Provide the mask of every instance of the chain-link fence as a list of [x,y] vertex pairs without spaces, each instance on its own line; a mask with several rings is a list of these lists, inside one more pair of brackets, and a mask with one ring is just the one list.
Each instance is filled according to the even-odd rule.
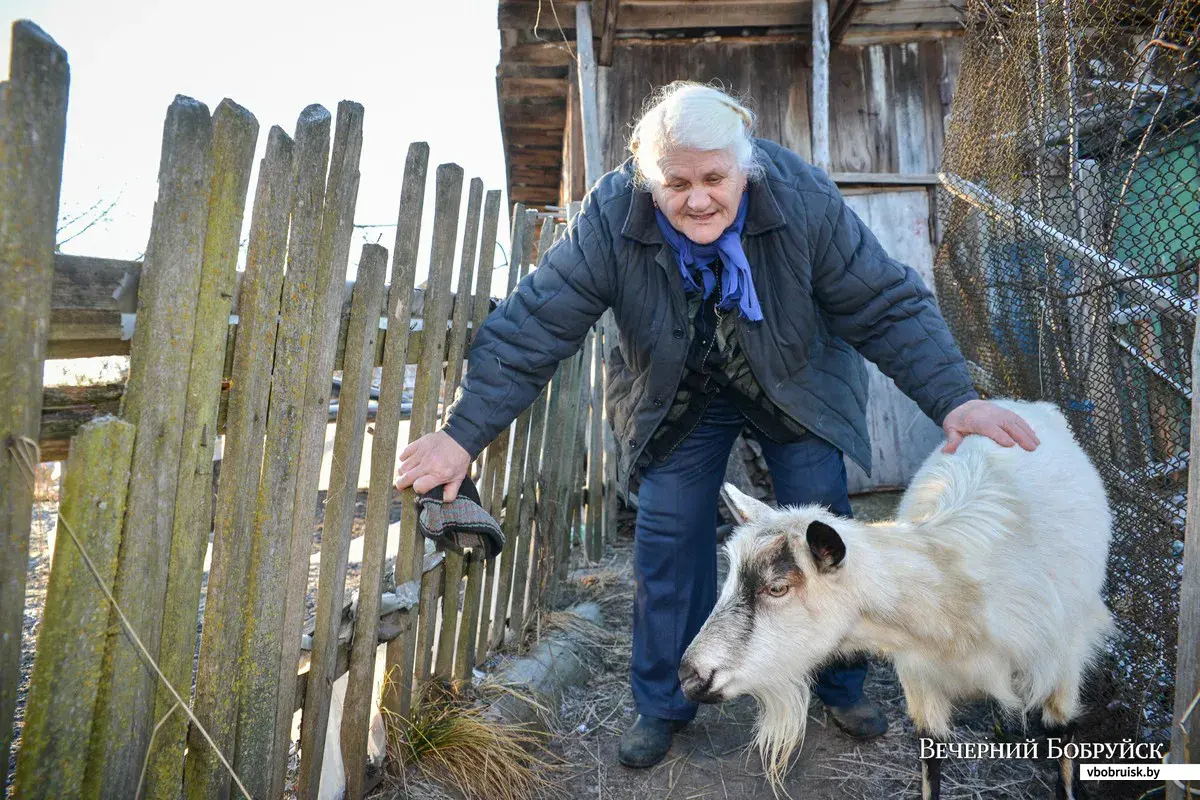
[[936,271],[940,302],[980,385],[987,393],[1053,401],[1068,412],[1076,433],[1106,479],[1115,520],[1108,598],[1123,631],[1109,667],[1118,686],[1115,709],[1127,708],[1131,734],[1162,732],[1169,726],[1188,463],[1191,368],[1200,242],[1200,0],[968,0],[962,66],[946,143],[938,211],[944,234]]

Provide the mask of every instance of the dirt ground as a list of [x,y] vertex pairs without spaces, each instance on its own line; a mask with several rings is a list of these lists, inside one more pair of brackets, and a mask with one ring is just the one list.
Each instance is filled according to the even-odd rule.
[[[564,759],[559,797],[606,800],[688,800],[713,799],[775,800],[757,753],[749,749],[755,712],[753,700],[746,697],[723,705],[702,707],[695,721],[676,736],[671,752],[662,763],[648,770],[631,770],[617,762],[619,736],[636,714],[627,680],[632,611],[631,540],[623,535],[600,568],[573,573],[579,597],[599,600],[610,632],[603,643],[605,657],[587,686],[570,691],[560,708],[561,718],[550,747]],[[920,797],[918,744],[913,726],[905,715],[902,691],[890,664],[873,660],[867,686],[868,694],[886,707],[891,727],[886,735],[872,742],[856,742],[837,731],[819,701],[813,700],[805,747],[795,760],[779,795],[795,798],[883,800]],[[944,800],[999,798],[1011,799],[1055,797],[1050,761],[1035,763],[1025,760],[948,761],[944,768],[943,796]],[[1003,741],[1022,741],[1041,732],[1033,721],[1026,732],[1019,722],[998,723],[988,703],[965,705],[956,718],[958,738],[963,741],[996,741],[1000,727]],[[853,499],[857,517],[876,520],[890,515],[900,495],[876,494]],[[1127,784],[1088,785],[1094,800],[1138,798],[1146,788]]]

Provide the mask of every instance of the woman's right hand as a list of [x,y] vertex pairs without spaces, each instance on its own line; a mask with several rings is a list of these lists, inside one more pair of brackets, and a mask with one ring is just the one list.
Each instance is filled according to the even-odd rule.
[[401,462],[398,468],[395,486],[398,490],[411,487],[418,493],[424,494],[438,486],[444,486],[443,501],[449,502],[455,499],[460,486],[467,474],[471,461],[469,453],[445,432],[439,431],[426,435],[409,444],[400,455]]

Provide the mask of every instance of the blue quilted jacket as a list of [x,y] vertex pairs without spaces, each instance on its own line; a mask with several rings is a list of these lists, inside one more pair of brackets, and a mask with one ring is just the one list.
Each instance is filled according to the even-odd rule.
[[[738,318],[739,331],[752,371],[771,399],[809,430],[831,442],[869,472],[871,455],[866,422],[867,376],[860,354],[874,362],[939,425],[952,408],[977,396],[962,357],[928,289],[912,269],[890,259],[825,174],[774,142],[757,140],[758,156],[767,169],[764,179],[752,181],[742,241],[765,318],[757,323]],[[681,274],[656,224],[650,193],[637,187],[631,160],[603,177],[586,197],[566,236],[543,254],[539,267],[517,285],[517,290],[491,314],[476,336],[460,395],[451,410],[444,430],[474,457],[538,396],[560,361],[577,352],[588,330],[606,309],[612,308],[620,334],[618,347],[609,352],[611,383],[606,406],[618,440],[618,479],[626,483],[652,433],[665,417],[682,375],[690,325]]]

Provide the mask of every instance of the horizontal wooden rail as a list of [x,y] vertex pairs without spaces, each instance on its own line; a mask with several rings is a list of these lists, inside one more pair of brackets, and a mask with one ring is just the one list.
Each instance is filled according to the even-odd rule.
[[[48,359],[67,359],[128,354],[136,319],[138,285],[140,280],[141,262],[66,255],[58,253],[55,257]],[[335,369],[340,369],[344,353],[344,337],[354,282],[348,281],[345,287],[338,344],[335,354]],[[412,320],[423,318],[425,289],[414,288],[412,304]],[[243,272],[236,276],[230,325],[236,328]],[[410,363],[416,363],[421,351],[419,333],[410,349]],[[380,340],[376,355],[376,366],[380,366],[384,335]],[[386,320],[386,307],[380,306],[380,320]],[[491,299],[488,309],[494,308],[497,300]],[[228,347],[234,346],[232,334]]]

